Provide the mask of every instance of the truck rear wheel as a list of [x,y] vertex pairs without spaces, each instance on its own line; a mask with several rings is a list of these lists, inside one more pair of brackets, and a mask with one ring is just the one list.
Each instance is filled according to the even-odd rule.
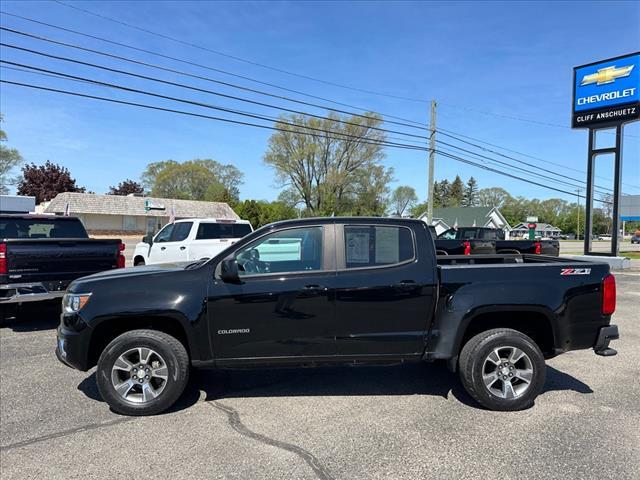
[[116,337],[103,351],[98,362],[96,375],[98,388],[103,398],[115,412],[127,415],[150,415],[160,413],[173,405],[183,392],[188,380],[189,372],[189,359],[185,347],[175,338],[163,332],[152,330],[133,330]]
[[546,374],[546,367],[543,354],[533,340],[520,332],[510,329],[492,329],[478,334],[469,340],[462,349],[459,361],[460,376],[464,387],[475,400],[485,407],[492,410],[507,411],[520,410],[531,406],[543,388]]

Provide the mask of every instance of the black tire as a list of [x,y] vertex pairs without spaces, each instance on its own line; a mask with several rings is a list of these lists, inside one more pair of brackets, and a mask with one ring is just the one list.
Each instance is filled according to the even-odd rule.
[[[117,337],[104,349],[99,359],[96,374],[98,388],[102,397],[114,411],[122,414],[139,416],[156,414],[164,411],[172,406],[182,394],[186,386],[189,375],[189,357],[183,344],[175,338],[165,333],[154,330],[132,330]],[[147,348],[155,351],[164,359],[168,373],[165,386],[158,396],[146,402],[136,403],[123,398],[116,390],[111,379],[112,369],[117,359],[126,352],[139,347]]]
[[145,260],[143,259],[136,259],[134,262],[134,266],[142,266],[146,265]]
[[[518,331],[504,328],[482,332],[471,338],[462,349],[459,360],[459,371],[462,383],[468,393],[479,403],[490,410],[505,411],[512,411],[521,410],[532,406],[536,398],[542,390],[545,382],[546,368],[544,357],[538,346],[532,339]],[[491,389],[485,385],[483,378],[486,366],[492,367],[491,363],[484,365],[489,355],[497,349],[501,352],[508,352],[508,348],[517,348],[527,355],[533,372],[527,388],[520,394],[510,398],[502,398]],[[492,384],[494,389],[503,383],[498,374],[497,383]],[[518,382],[523,385],[525,383],[515,378],[507,382]]]

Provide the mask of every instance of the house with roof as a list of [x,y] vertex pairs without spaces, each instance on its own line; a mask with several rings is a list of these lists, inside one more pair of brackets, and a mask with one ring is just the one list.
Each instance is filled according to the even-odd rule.
[[42,209],[42,213],[74,216],[80,218],[87,230],[92,234],[136,235],[156,231],[170,221],[171,216],[175,219],[192,218],[240,219],[239,217],[227,203],[159,198],[130,195],[126,196],[108,195],[100,195],[85,193],[66,192],[59,194]]
[[[562,230],[550,224],[546,223],[536,223],[535,236],[538,237],[557,238],[562,232]],[[528,236],[529,229],[528,226],[528,222],[521,222],[512,229],[511,235],[515,237],[523,237]]]
[[[433,208],[433,215],[432,224],[436,229],[436,233],[439,234],[451,228],[466,227],[485,227],[502,230],[507,239],[511,228],[506,218],[502,215],[497,207],[448,207],[444,208]],[[427,214],[426,212],[417,217],[426,222]]]

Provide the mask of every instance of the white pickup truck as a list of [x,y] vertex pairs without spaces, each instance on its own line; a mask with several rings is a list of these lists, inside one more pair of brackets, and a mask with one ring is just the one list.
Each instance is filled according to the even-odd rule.
[[242,220],[214,219],[182,219],[164,226],[152,239],[150,235],[145,236],[142,241],[136,245],[133,260],[134,266],[195,260],[213,257],[226,248],[253,231],[250,221]]

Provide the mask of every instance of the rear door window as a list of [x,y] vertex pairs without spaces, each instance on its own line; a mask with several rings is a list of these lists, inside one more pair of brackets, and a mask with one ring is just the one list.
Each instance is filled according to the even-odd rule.
[[251,233],[251,227],[249,224],[241,223],[200,223],[196,236],[196,240],[227,239],[234,239],[241,238]]
[[411,230],[405,227],[393,226],[358,226],[344,226],[345,265],[347,269],[356,268],[384,266],[402,263],[415,258],[415,249],[413,237]]

